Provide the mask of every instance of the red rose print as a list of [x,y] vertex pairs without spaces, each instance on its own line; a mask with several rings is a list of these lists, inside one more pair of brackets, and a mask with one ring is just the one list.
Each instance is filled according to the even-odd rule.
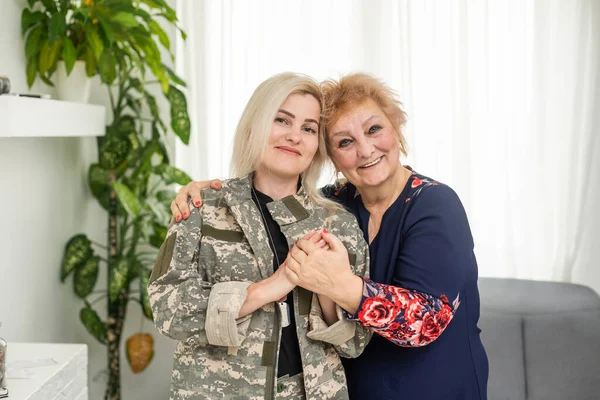
[[422,183],[422,181],[417,177],[415,177],[411,185],[412,189],[413,188],[420,186]]
[[442,302],[447,304],[449,301],[446,295],[445,294],[441,294],[440,297],[440,299]]
[[433,340],[439,336],[441,332],[440,325],[436,321],[433,313],[428,313],[424,316],[421,328],[421,336],[425,336]]
[[401,288],[392,286],[389,286],[389,291],[392,295],[397,300],[396,303],[400,302],[398,303],[403,307],[410,303],[411,299],[410,291],[406,289]]
[[453,317],[453,315],[451,307],[445,304],[435,317],[436,322],[439,324],[442,329],[445,328],[450,321]]
[[389,325],[387,328],[388,331],[397,331],[401,329],[402,327],[403,326],[399,323],[394,321],[390,324]]
[[399,309],[396,305],[384,297],[373,297],[371,298],[367,298],[363,303],[362,308],[358,316],[360,320],[369,325],[377,328],[381,328],[386,326],[395,319],[398,313]]
[[421,303],[417,300],[411,300],[409,304],[407,305],[405,310],[404,317],[408,324],[411,325],[422,318],[422,308]]

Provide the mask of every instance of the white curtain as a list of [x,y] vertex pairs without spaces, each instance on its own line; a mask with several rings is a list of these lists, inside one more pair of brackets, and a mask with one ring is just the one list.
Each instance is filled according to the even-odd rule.
[[[176,148],[177,164],[197,179],[228,177],[233,132],[240,114],[256,85],[273,74],[288,70],[306,73],[320,80],[362,70],[380,77],[398,92],[410,119],[405,131],[411,152],[406,162],[416,170],[450,185],[456,190],[465,205],[473,231],[481,275],[582,282],[600,291],[600,272],[596,272],[600,219],[594,206],[600,199],[600,141],[596,137],[600,120],[600,2],[596,0],[428,0],[403,1],[387,0],[285,0],[179,0],[177,5],[189,40],[178,45],[179,71],[189,82],[189,99],[193,125],[191,146]],[[323,182],[332,177],[326,170]]]

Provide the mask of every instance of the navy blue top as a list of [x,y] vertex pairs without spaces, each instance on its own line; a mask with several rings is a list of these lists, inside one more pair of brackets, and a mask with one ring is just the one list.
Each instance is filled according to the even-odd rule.
[[[381,293],[387,293],[398,313],[394,323],[385,325],[385,329],[372,329],[376,332],[360,358],[344,360],[351,399],[359,400],[410,399],[487,399],[488,362],[477,325],[480,312],[480,303],[477,283],[478,271],[473,249],[473,241],[466,214],[457,194],[450,187],[413,172],[400,196],[384,214],[378,233],[370,244],[370,281],[366,279],[363,299],[354,317],[368,327],[368,318],[382,315],[381,308],[375,310],[371,296],[379,287]],[[339,190],[330,185],[322,190],[326,196],[341,203],[355,215],[368,243],[368,226],[369,214],[352,184],[348,183]],[[423,309],[431,309],[431,321],[438,321],[437,313],[443,305],[452,318],[446,324],[434,326],[435,335],[428,337],[420,328],[425,325],[425,318],[418,320],[423,313],[409,316],[409,304],[416,299],[424,303]],[[392,297],[401,291],[411,295],[403,297]],[[394,344],[389,337],[412,339],[399,339]],[[398,290],[385,285],[390,285],[407,290]]]

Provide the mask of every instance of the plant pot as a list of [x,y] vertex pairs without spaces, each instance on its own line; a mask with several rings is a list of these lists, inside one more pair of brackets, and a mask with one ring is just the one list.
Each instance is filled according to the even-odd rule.
[[65,61],[59,60],[57,64],[55,85],[56,85],[58,99],[73,102],[86,103],[89,101],[91,85],[91,78],[88,77],[86,73],[85,62],[80,60],[76,61],[72,70],[68,77],[66,73]]

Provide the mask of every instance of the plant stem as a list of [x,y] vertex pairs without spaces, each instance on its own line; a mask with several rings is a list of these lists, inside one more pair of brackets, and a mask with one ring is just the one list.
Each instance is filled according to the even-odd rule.
[[102,248],[100,249],[106,250],[107,248],[107,246],[96,242],[92,240],[90,240],[91,243],[96,246]]
[[113,121],[116,120],[117,110],[116,110],[114,98],[111,90],[109,86],[108,92],[111,105],[111,108],[113,116]]
[[98,302],[99,301],[107,297],[108,296],[105,292],[104,294],[93,300],[90,304],[90,306],[92,306]]

